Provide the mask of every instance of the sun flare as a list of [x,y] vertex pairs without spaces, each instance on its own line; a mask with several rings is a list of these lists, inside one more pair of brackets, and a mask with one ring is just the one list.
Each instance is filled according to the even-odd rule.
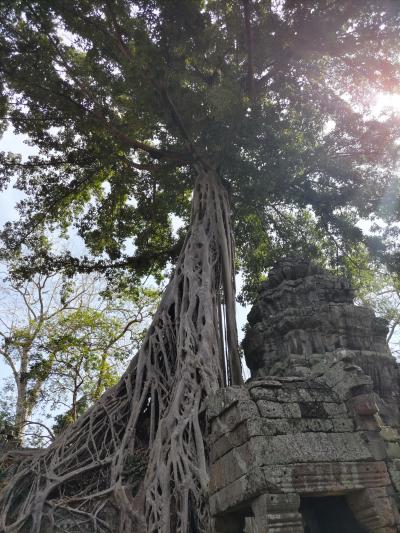
[[378,117],[383,115],[392,114],[400,114],[400,93],[379,92],[376,96],[371,106],[372,110],[374,116]]

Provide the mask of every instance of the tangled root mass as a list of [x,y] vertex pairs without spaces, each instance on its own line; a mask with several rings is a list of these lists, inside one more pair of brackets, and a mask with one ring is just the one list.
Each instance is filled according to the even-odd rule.
[[114,533],[118,532],[207,533],[211,530],[207,502],[208,480],[207,464],[208,460],[204,437],[206,427],[205,400],[210,393],[228,383],[239,383],[241,379],[234,306],[233,245],[227,194],[215,172],[201,172],[194,189],[191,226],[174,272],[142,346],[117,385],[106,392],[94,406],[73,425],[68,428],[47,448],[33,458],[21,461],[0,496],[0,531],[5,533],[82,532]]

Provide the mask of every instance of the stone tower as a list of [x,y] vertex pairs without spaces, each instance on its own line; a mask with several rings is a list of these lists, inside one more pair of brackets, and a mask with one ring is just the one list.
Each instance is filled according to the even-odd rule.
[[345,280],[334,277],[307,261],[285,260],[276,265],[268,277],[248,318],[249,324],[243,344],[247,364],[253,377],[243,386],[221,389],[209,400],[208,415],[211,430],[209,438],[211,466],[210,505],[217,533],[355,533],[359,532],[390,533],[400,531],[398,507],[400,490],[399,387],[399,369],[386,343],[387,324],[367,308],[353,305],[353,290]]

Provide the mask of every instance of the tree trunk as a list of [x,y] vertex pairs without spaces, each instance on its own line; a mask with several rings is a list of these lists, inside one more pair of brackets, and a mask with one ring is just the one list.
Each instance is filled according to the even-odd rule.
[[18,380],[16,384],[17,388],[17,394],[15,418],[15,430],[14,432],[16,444],[21,447],[23,443],[23,437],[24,425],[27,419],[28,414],[27,395],[27,383],[28,361],[28,354],[26,350],[22,350],[20,362],[20,368],[18,374]]
[[17,396],[15,416],[15,425],[14,436],[15,442],[17,446],[22,446],[23,438],[23,429],[27,418],[26,399],[26,382],[24,376],[20,376],[19,381],[17,385]]
[[[117,385],[105,393],[88,412],[59,436],[42,457],[28,464],[22,464],[0,499],[1,518],[0,529],[6,532],[28,531],[38,533],[62,522],[65,531],[74,531],[78,525],[81,531],[171,533],[208,533],[210,529],[207,500],[208,488],[208,458],[203,438],[206,429],[205,404],[208,395],[221,386],[241,382],[241,371],[237,345],[234,287],[233,250],[229,205],[227,195],[216,172],[200,172],[194,191],[191,226],[173,275],[140,350]],[[143,457],[149,457],[144,469]]]

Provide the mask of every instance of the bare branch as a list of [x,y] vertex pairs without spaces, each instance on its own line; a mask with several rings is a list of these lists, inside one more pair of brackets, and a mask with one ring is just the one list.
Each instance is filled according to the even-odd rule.
[[[11,357],[5,349],[0,348],[0,353],[5,359],[7,363],[10,367],[12,371],[16,384],[17,383],[19,379],[19,374],[15,365]],[[2,334],[1,334],[1,335],[5,336]]]
[[394,334],[397,327],[400,323],[399,321],[395,321],[391,324],[387,337],[387,342],[389,343],[391,340]]
[[22,424],[21,425],[20,424],[21,428],[26,426],[27,425],[36,425],[42,427],[47,430],[51,439],[54,439],[55,437],[54,433],[52,432],[50,428],[49,428],[44,424],[40,422],[27,420]]

